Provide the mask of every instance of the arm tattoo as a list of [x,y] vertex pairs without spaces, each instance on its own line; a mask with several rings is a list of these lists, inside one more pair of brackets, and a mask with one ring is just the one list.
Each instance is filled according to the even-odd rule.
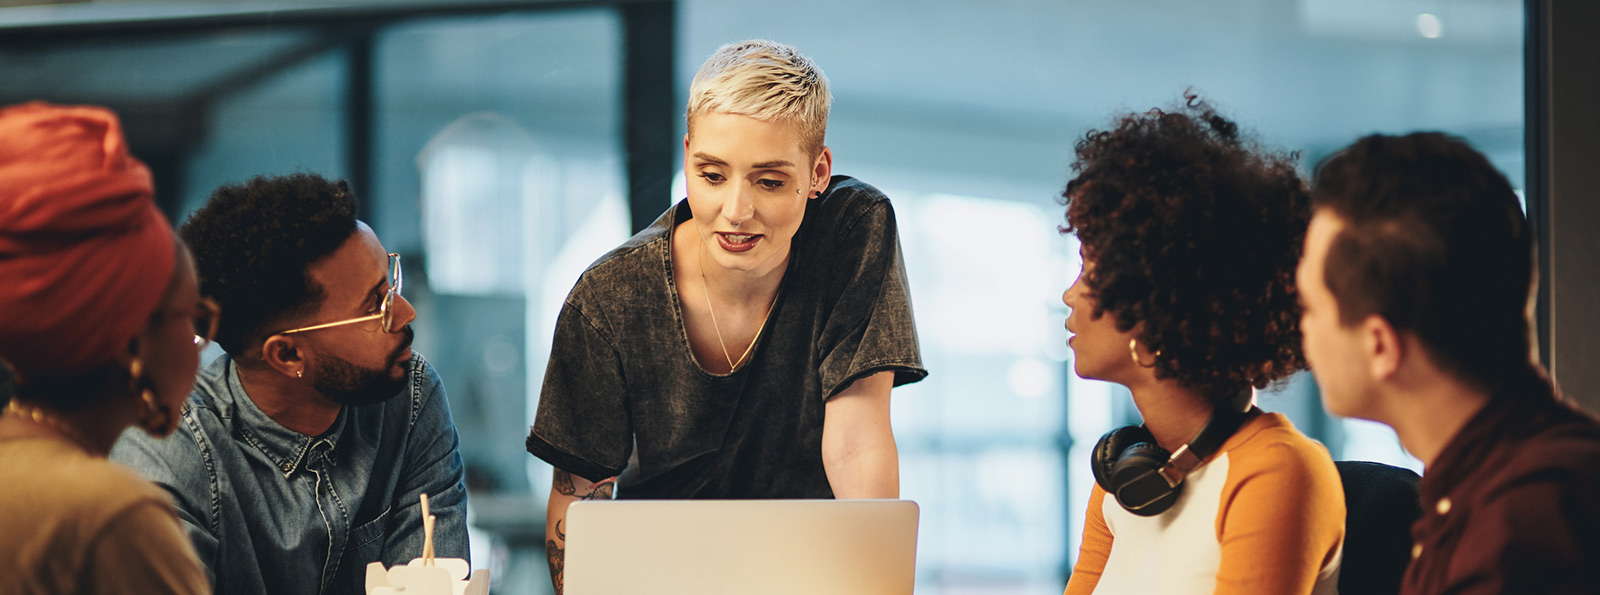
[[592,485],[588,491],[581,493],[576,487],[571,473],[556,468],[553,480],[553,488],[561,495],[578,497],[580,501],[610,499],[614,498],[616,477],[608,478]]
[[564,549],[565,535],[561,528],[563,523],[558,520],[555,531],[557,539],[547,539],[546,545],[548,562],[551,578],[556,595],[562,595],[564,584]]
[[[616,478],[608,478],[591,486],[587,491],[580,493],[570,473],[560,469],[555,469],[552,486],[557,493],[569,497],[576,497],[581,501],[614,499]],[[564,564],[566,537],[563,528],[563,520],[557,520],[555,528],[555,538],[546,540],[547,558],[552,582],[557,595],[562,595],[564,588]]]
[[615,478],[609,478],[594,486],[592,492],[586,496],[582,497],[582,500],[610,500],[614,498],[615,486]]
[[558,469],[555,470],[553,481],[553,486],[558,493],[567,496],[575,496],[576,490],[571,473]]

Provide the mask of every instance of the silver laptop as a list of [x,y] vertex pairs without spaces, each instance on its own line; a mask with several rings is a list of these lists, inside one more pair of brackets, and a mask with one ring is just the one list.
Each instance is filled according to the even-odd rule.
[[912,595],[919,510],[915,502],[902,500],[701,500],[697,501],[592,501],[573,503],[567,514],[564,592],[568,595],[683,595],[747,594]]

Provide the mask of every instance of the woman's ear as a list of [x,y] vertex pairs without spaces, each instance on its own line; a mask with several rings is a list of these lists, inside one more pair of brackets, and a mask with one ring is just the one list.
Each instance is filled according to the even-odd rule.
[[830,147],[824,146],[818,155],[813,167],[811,185],[807,198],[818,198],[829,185],[832,172],[832,156]]
[[125,370],[131,366],[133,360],[141,357],[140,348],[142,344],[140,338],[143,333],[143,329],[141,332],[130,339],[125,350],[117,354],[115,359],[119,366]]

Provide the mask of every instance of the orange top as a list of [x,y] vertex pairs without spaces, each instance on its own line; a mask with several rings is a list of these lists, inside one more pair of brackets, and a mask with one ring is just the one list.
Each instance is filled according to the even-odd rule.
[[1273,413],[1252,418],[1224,444],[1216,456],[1187,477],[1182,495],[1170,510],[1153,517],[1139,517],[1123,509],[1098,486],[1094,488],[1086,515],[1081,551],[1065,595],[1087,595],[1091,593],[1204,593],[1253,595],[1335,593],[1344,536],[1345,510],[1340,476],[1325,447],[1298,432],[1284,416]]

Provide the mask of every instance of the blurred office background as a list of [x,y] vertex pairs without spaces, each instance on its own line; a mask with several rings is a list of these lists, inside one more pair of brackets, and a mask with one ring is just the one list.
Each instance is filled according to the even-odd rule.
[[[690,79],[701,61],[721,44],[757,36],[794,44],[827,71],[836,99],[828,135],[838,171],[872,182],[892,196],[898,216],[929,379],[894,392],[894,424],[901,451],[902,495],[921,504],[917,592],[926,595],[1059,593],[1072,566],[1090,485],[1087,451],[1104,431],[1138,419],[1123,390],[1073,375],[1059,296],[1077,274],[1076,244],[1057,233],[1074,140],[1121,112],[1170,105],[1191,87],[1273,146],[1299,152],[1306,166],[1366,133],[1437,129],[1468,137],[1519,186],[1524,184],[1524,6],[1522,0],[1190,0],[814,1],[728,0],[403,3],[369,1],[314,8],[244,2],[159,3],[122,1],[24,6],[0,0],[1,104],[32,99],[110,105],[123,116],[135,153],[153,166],[163,207],[178,221],[220,184],[299,170],[352,179],[368,219],[389,249],[406,255],[408,295],[419,310],[416,344],[446,380],[469,471],[477,562],[496,569],[496,593],[547,592],[542,523],[550,469],[522,451],[560,302],[583,267],[681,197],[681,112]],[[1418,468],[1385,427],[1325,415],[1308,375],[1259,398],[1264,407],[1285,412],[1340,459],[1376,460]]]

